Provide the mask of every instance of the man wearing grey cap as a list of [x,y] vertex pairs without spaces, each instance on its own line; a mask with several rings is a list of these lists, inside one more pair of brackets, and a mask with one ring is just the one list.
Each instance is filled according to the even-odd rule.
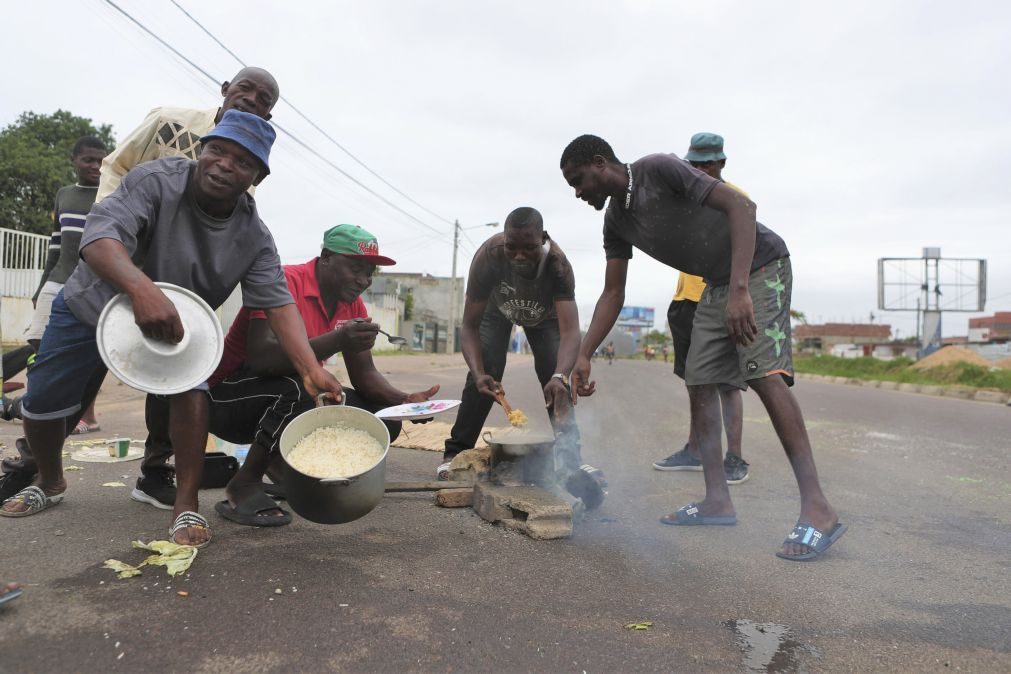
[[[706,284],[703,278],[680,271],[674,296],[668,308],[668,319],[674,346],[674,374],[685,380],[687,357],[691,343],[691,335],[696,311]],[[724,461],[724,470],[728,484],[740,484],[749,478],[749,464],[742,458],[743,402],[740,389],[723,383],[719,387],[719,396],[727,442],[727,451]],[[747,196],[743,190],[723,179],[722,170],[726,164],[723,137],[715,133],[701,132],[692,136],[689,149],[684,158],[693,167]],[[653,463],[653,469],[663,471],[702,471],[702,464],[694,418],[691,419],[688,441],[683,448],[665,458]]]
[[[24,430],[40,470],[34,483],[3,503],[0,516],[24,518],[61,503],[67,487],[62,471],[61,452],[65,431],[65,418],[75,414],[86,391],[105,376],[105,368],[98,354],[95,325],[104,306],[120,291],[131,299],[137,324],[146,338],[179,344],[185,332],[176,309],[154,282],[168,282],[191,290],[216,309],[241,283],[244,305],[264,310],[279,342],[309,392],[341,395],[341,385],[316,359],[287,286],[274,243],[247,190],[269,175],[269,153],[276,134],[268,122],[248,112],[227,110],[215,128],[201,139],[201,151],[196,161],[177,156],[145,163],[128,172],[119,188],[90,211],[80,249],[83,260],[54,301],[51,320],[42,340],[36,366],[29,373],[29,391],[23,402]],[[170,432],[177,459],[178,490],[169,533],[174,543],[201,547],[210,543],[210,525],[198,512],[198,492],[208,431],[209,404],[204,386],[170,398]]]

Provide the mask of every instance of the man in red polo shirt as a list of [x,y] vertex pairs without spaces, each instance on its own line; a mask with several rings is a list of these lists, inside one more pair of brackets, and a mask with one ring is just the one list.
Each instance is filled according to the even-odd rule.
[[[209,380],[211,404],[211,432],[233,443],[252,443],[244,464],[226,487],[227,500],[216,503],[216,511],[228,520],[251,526],[279,526],[289,523],[292,517],[264,492],[263,475],[281,459],[277,448],[282,431],[291,420],[315,405],[271,331],[264,312],[242,308],[227,334],[222,361]],[[325,232],[321,255],[304,264],[284,266],[288,288],[302,317],[315,355],[322,361],[341,351],[352,388],[344,387],[345,404],[373,411],[396,404],[428,401],[440,388],[436,384],[424,392],[406,393],[392,386],[375,367],[370,350],[376,341],[379,325],[372,323],[360,295],[370,286],[376,267],[396,264],[392,259],[380,255],[376,237],[359,227],[341,224]],[[386,422],[393,441],[401,430],[400,422]]]

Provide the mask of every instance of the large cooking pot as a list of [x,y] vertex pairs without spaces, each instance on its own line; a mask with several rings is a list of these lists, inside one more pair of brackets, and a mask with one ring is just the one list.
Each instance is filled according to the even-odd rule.
[[[284,462],[284,481],[289,505],[300,517],[322,524],[346,523],[360,518],[375,508],[383,496],[385,485],[385,470],[390,440],[388,429],[384,423],[368,411],[352,407],[330,405],[315,408],[300,415],[289,424],[282,433],[279,446]],[[363,473],[332,478],[316,478],[300,472],[287,463],[287,456],[300,440],[318,428],[340,424],[369,433],[380,443],[384,451],[378,463]],[[333,447],[335,452],[341,448]]]
[[553,477],[555,469],[554,451],[555,439],[551,434],[540,433],[510,428],[498,431],[486,432],[482,436],[490,448],[490,470],[492,480],[502,485],[535,484],[546,486],[554,483]]

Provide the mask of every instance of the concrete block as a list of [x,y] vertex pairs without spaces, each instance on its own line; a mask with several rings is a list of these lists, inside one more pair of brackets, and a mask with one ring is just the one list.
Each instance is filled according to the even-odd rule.
[[478,515],[487,521],[500,524],[505,528],[523,533],[533,539],[544,540],[570,537],[572,533],[573,511],[569,503],[541,488],[530,486],[508,486],[496,485],[486,482],[479,482],[474,489],[474,509]]
[[450,464],[450,479],[459,481],[474,482],[488,470],[490,462],[490,447],[484,447],[465,450],[456,455]]
[[474,490],[471,486],[467,488],[461,488],[443,489],[436,492],[435,497],[435,501],[438,506],[450,508],[467,507],[472,506],[474,502]]
[[901,383],[897,386],[899,391],[908,392],[919,392],[920,388],[918,384],[906,383]]
[[850,378],[839,376],[837,376],[832,378],[832,382],[839,384],[846,384],[850,382]]
[[946,387],[943,391],[942,395],[946,397],[950,397],[968,400],[972,399],[972,398],[975,393],[974,389],[963,387]]
[[883,390],[897,390],[898,386],[898,382],[890,381],[880,381],[879,388]]
[[943,387],[938,385],[921,385],[919,391],[921,394],[938,396],[942,395],[943,391]]
[[1008,403],[1009,397],[1007,393],[994,391],[980,390],[973,395],[973,400],[982,402],[986,402],[1002,404]]
[[862,387],[871,388],[879,388],[881,383],[880,381],[874,380],[863,380],[859,383]]

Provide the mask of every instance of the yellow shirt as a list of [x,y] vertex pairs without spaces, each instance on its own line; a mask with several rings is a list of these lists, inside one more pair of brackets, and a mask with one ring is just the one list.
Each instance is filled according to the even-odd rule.
[[[686,274],[680,271],[678,275],[675,293],[673,297],[673,301],[679,301],[686,300],[698,303],[705,288],[705,283],[702,277]],[[724,181],[726,185],[736,190],[745,196],[749,195],[739,187],[731,183]]]

